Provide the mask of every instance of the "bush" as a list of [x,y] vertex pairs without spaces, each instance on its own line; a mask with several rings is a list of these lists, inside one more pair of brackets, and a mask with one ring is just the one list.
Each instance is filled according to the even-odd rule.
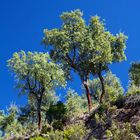
[[81,124],[76,124],[68,126],[64,131],[64,140],[82,140],[85,135],[86,131],[86,129],[83,123],[79,123]]
[[29,139],[31,140],[47,140],[45,138],[38,136],[36,137]]
[[66,109],[67,119],[69,119],[69,120],[80,115],[84,110],[83,104],[83,100],[82,100],[81,96],[77,95],[79,94],[74,91],[75,90],[69,89],[67,93],[66,100]]
[[113,114],[117,109],[117,107],[115,106],[113,106],[108,109],[108,110],[110,114]]
[[53,129],[51,125],[50,127],[50,125],[46,123],[46,124],[42,126],[41,134],[46,134],[46,133],[51,131]]
[[53,125],[54,129],[58,129],[62,130],[63,128],[64,122],[65,124],[66,116],[66,109],[64,104],[60,101],[55,105],[51,105],[46,114],[46,117],[48,121],[48,123]]
[[[132,134],[131,125],[129,123],[125,123],[122,127],[121,124],[115,123],[114,122],[110,130],[106,130],[111,134],[112,134],[112,140],[136,140],[136,136],[133,132]],[[111,135],[107,135],[109,139],[110,137],[111,139]]]
[[113,134],[112,133],[110,130],[106,130],[106,135],[108,139],[112,137]]
[[66,127],[63,131],[59,130],[51,131],[46,134],[45,140],[82,140],[85,135],[86,131],[86,129],[83,123],[78,123],[80,124],[72,124]]
[[136,130],[139,134],[140,132],[140,121],[138,121],[136,125]]
[[107,103],[103,103],[102,105],[101,103],[98,109],[100,115],[102,115],[107,108],[108,110],[109,104]]
[[56,130],[56,129],[63,130],[64,124],[63,125],[62,121],[58,120],[54,120],[52,123],[52,127]]
[[63,131],[57,130],[53,131],[51,131],[47,133],[46,138],[45,140],[63,140]]

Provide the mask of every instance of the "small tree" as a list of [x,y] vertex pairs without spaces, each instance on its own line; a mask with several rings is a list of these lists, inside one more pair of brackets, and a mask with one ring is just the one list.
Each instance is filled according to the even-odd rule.
[[130,79],[128,88],[127,95],[135,94],[139,94],[140,92],[140,63],[138,62],[133,62],[130,67],[129,72],[129,79]]
[[64,73],[60,66],[61,65],[56,64],[52,62],[48,53],[40,53],[34,52],[36,53],[28,52],[27,54],[23,51],[22,51],[18,53],[14,53],[12,58],[9,60],[8,61],[8,66],[12,71],[15,75],[16,80],[17,82],[17,86],[23,94],[27,93],[29,95],[27,96],[32,96],[35,100],[35,102],[37,110],[38,121],[38,125],[39,131],[41,128],[41,109],[42,101],[45,95],[46,94],[58,86],[58,85],[65,86],[65,80]]
[[82,104],[83,102],[81,101],[83,101],[81,97],[81,96],[78,95],[74,90],[70,89],[69,89],[67,93],[66,100],[66,110],[68,119],[71,119],[78,116],[78,114],[79,116],[81,112],[82,114],[83,110]]
[[131,85],[133,84],[138,87],[140,87],[140,63],[138,62],[133,62],[131,65],[131,66],[129,70],[129,74]]
[[94,74],[92,75],[98,74],[99,77],[102,84],[102,93],[100,99],[101,103],[102,102],[102,98],[105,92],[104,87],[104,83],[103,78],[101,74],[102,71],[108,69],[108,65],[112,63],[113,62],[121,61],[125,59],[125,57],[124,53],[126,37],[121,33],[115,36],[105,29],[104,24],[100,19],[98,16],[91,17],[89,24],[90,25],[86,25],[84,20],[82,17],[83,13],[79,10],[74,10],[76,11],[68,12],[64,12],[61,16],[63,23],[61,27],[59,29],[45,30],[45,36],[43,40],[43,43],[48,46],[51,47],[50,52],[51,52],[51,56],[55,61],[63,63],[65,67],[64,68],[69,74],[71,69],[72,69],[78,73],[85,88],[88,102],[89,110],[93,107],[92,106],[90,94],[89,89],[87,85],[87,81],[89,80],[90,74]]

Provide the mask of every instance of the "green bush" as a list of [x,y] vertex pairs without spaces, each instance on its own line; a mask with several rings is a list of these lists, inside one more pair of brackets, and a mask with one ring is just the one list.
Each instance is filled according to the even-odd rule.
[[85,135],[86,131],[86,129],[83,123],[79,123],[81,124],[76,124],[68,126],[64,131],[64,140],[82,140]]
[[63,140],[63,131],[59,130],[54,130],[56,131],[51,131],[47,133],[46,138],[45,140]]
[[103,113],[108,107],[109,106],[108,103],[103,103],[102,105],[101,103],[98,109],[100,115],[103,114]]
[[58,120],[55,120],[52,122],[52,126],[55,130],[60,129],[58,130],[63,130],[64,124],[63,125],[62,121]]
[[62,130],[64,125],[63,123],[65,122],[66,118],[66,108],[64,104],[60,101],[58,102],[56,103],[58,104],[53,105],[52,104],[46,113],[46,116],[49,124],[52,124],[54,129],[56,129],[54,130],[58,129]]
[[46,133],[51,131],[53,129],[51,125],[47,124],[46,124],[42,126],[41,134],[46,134]]
[[132,134],[131,125],[129,123],[125,123],[122,127],[122,124],[114,123],[113,124],[110,130],[106,130],[111,134],[107,135],[109,139],[110,138],[112,134],[112,140],[136,140],[136,136],[133,132]]
[[136,130],[139,134],[140,132],[140,121],[138,121],[136,125]]
[[47,140],[45,138],[38,136],[36,137],[29,139],[31,140]]
[[78,123],[80,124],[72,124],[64,128],[66,129],[62,130],[64,131],[58,130],[53,131],[53,130],[47,133],[45,137],[45,140],[82,140],[86,133],[86,129],[83,123]]
[[113,114],[117,109],[117,107],[116,106],[112,106],[111,108],[110,106],[108,110],[110,114]]
[[112,133],[110,130],[106,130],[106,135],[108,139],[112,137],[113,134]]

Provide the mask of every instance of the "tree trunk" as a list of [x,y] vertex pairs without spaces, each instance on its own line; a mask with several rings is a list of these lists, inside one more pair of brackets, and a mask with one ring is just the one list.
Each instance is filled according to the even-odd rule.
[[100,103],[104,102],[103,101],[103,97],[105,94],[105,90],[104,79],[100,71],[98,74],[99,80],[100,78],[102,92],[100,98]]
[[42,124],[41,125],[42,120],[41,109],[41,103],[42,102],[38,101],[37,113],[38,119],[38,128],[41,132]]
[[86,81],[84,81],[83,84],[86,90],[86,94],[88,102],[88,104],[89,112],[90,112],[92,108],[92,104],[91,99],[90,92]]

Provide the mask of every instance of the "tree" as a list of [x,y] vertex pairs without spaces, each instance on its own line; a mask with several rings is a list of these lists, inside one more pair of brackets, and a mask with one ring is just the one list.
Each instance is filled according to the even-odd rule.
[[104,87],[104,83],[103,78],[101,74],[102,71],[108,69],[108,65],[112,63],[113,62],[121,61],[125,59],[125,57],[124,53],[126,37],[121,33],[115,36],[105,29],[104,24],[100,19],[98,16],[91,17],[89,24],[90,25],[86,25],[84,20],[82,17],[83,13],[79,10],[69,12],[65,12],[60,16],[63,22],[62,26],[58,29],[47,30],[46,28],[44,31],[45,35],[43,39],[43,42],[45,45],[50,47],[51,58],[58,62],[63,63],[65,71],[67,71],[69,74],[72,69],[78,73],[85,88],[88,102],[89,110],[93,107],[92,106],[90,94],[87,82],[89,79],[91,74],[96,75],[97,73],[99,77],[102,84],[102,93],[100,99],[102,103],[102,98],[105,92]]
[[140,92],[140,63],[138,62],[133,62],[130,67],[129,72],[129,79],[130,79],[128,87],[127,95],[135,94],[139,94]]
[[140,87],[140,63],[138,62],[133,62],[131,65],[131,66],[129,70],[129,74],[131,85],[133,84],[138,87]]
[[83,109],[82,102],[83,104],[81,96],[78,95],[74,90],[70,89],[69,89],[67,93],[66,100],[66,111],[68,119],[73,119],[73,118],[78,116],[78,114],[79,116],[81,112],[82,114]]
[[[5,111],[0,111],[0,129],[2,132],[3,137],[5,134],[6,132],[7,134],[7,130],[9,127],[10,126],[17,121],[17,117],[18,109],[16,105],[12,104],[11,104],[9,108],[7,108],[7,113],[3,112]],[[10,134],[9,132],[8,135]]]
[[65,80],[64,73],[59,64],[56,64],[52,62],[48,53],[40,53],[34,52],[36,53],[28,52],[27,55],[24,51],[20,51],[22,52],[14,53],[12,58],[9,60],[8,61],[8,66],[10,69],[15,75],[15,76],[17,83],[17,88],[19,88],[21,93],[23,94],[27,94],[35,99],[36,108],[37,110],[38,121],[38,125],[39,131],[41,128],[41,110],[42,100],[47,93],[51,91],[59,85],[64,86],[66,85]]
[[62,130],[66,121],[66,108],[64,103],[60,101],[59,101],[55,104],[50,106],[50,107],[46,113],[46,117],[48,121],[49,124],[53,124],[52,125],[54,129],[58,129]]
[[[124,51],[126,47],[126,41],[127,37],[122,33],[120,33],[114,36],[110,32],[105,29],[104,22],[100,20],[100,18],[96,16],[94,17],[92,17],[89,26],[89,32],[90,32],[92,36],[92,40],[94,40],[94,45],[93,49],[87,50],[85,50],[87,53],[94,57],[93,60],[90,65],[94,67],[91,69],[91,73],[94,75],[92,76],[96,75],[98,76],[101,83],[101,89],[100,103],[102,103],[103,97],[105,94],[105,82],[103,77],[102,74],[103,71],[108,71],[109,69],[109,64],[110,64],[123,61],[124,60],[126,60],[126,55],[125,57]],[[95,52],[94,50],[95,48]]]

